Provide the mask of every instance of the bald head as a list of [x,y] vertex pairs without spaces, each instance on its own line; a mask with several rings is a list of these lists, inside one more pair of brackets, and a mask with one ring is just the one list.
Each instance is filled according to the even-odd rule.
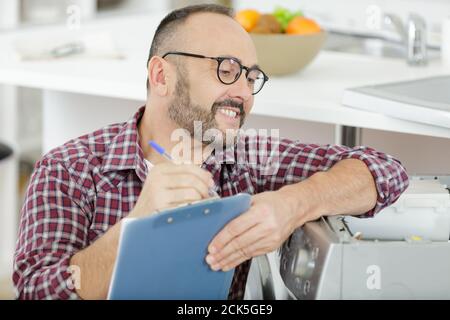
[[232,9],[222,6],[211,4],[198,5],[190,6],[175,10],[168,14],[160,23],[155,33],[150,50],[147,64],[153,56],[161,56],[168,51],[179,50],[184,50],[209,55],[228,55],[239,57],[238,53],[244,51],[245,55],[256,56],[255,50],[249,34],[233,19],[233,13]]
[[[233,11],[227,7],[211,4],[205,4],[201,5],[195,5],[182,8],[170,12],[159,24],[155,32],[151,46],[146,67],[153,56],[161,55],[170,50],[176,42],[177,35],[180,29],[180,26],[186,22],[187,18],[197,13],[205,12],[214,13],[230,17],[233,17]],[[148,87],[148,80],[147,82],[147,89]]]
[[[232,56],[241,59],[244,57],[251,59],[256,59],[256,52],[250,36],[240,24],[230,17],[213,13],[199,13],[189,17],[181,29],[178,33],[180,37],[180,42],[184,50],[209,56]],[[246,61],[249,62],[256,62],[254,61]]]

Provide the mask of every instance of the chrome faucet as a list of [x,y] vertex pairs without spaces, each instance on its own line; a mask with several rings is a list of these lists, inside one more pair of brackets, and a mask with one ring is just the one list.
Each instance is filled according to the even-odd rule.
[[426,28],[426,24],[423,18],[415,14],[410,14],[408,18],[407,24],[407,28],[408,44],[407,49],[408,63],[412,65],[423,65],[427,63],[427,49]]
[[427,64],[427,49],[426,28],[426,24],[423,18],[416,14],[410,13],[407,20],[406,28],[402,21],[396,14],[384,14],[384,23],[393,27],[399,35],[401,41],[405,46],[405,57],[409,65],[423,65]]

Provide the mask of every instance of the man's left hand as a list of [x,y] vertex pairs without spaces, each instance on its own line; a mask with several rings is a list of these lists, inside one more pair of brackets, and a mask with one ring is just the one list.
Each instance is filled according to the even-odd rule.
[[224,227],[215,237],[211,242],[208,248],[209,253],[206,258],[207,263],[216,271],[221,269],[227,271],[237,266],[250,258],[270,252],[278,248],[289,236],[295,229],[299,220],[299,213],[294,211],[280,191],[262,192],[252,197],[252,201],[250,209],[233,220]]

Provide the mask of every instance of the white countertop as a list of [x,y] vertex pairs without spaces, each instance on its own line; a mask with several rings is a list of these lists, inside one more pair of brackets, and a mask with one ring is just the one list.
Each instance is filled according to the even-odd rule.
[[[0,83],[52,90],[142,101],[146,100],[146,61],[153,33],[163,14],[155,15],[140,15],[102,19],[83,24],[79,31],[68,30],[65,26],[56,26],[36,28],[32,30],[21,30],[6,34],[0,34]],[[442,74],[449,74],[450,70],[442,68],[440,61],[435,60],[425,67],[409,67],[403,59],[378,58],[352,54],[322,51],[312,64],[301,72],[291,76],[279,77],[272,77],[256,98],[253,113],[262,115],[384,130],[427,135],[450,138],[450,130],[443,128],[396,119],[371,112],[362,111],[342,106],[340,102],[344,88],[379,83],[413,79]],[[59,60],[34,62],[19,62],[11,57],[14,41],[28,39],[44,39],[96,32],[108,32],[112,34],[119,47],[126,56],[126,60],[109,60],[68,58]]]

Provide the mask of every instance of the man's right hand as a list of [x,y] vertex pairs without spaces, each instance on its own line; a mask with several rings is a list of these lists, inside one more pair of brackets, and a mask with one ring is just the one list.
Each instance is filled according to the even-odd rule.
[[[128,216],[133,217],[141,217],[149,215],[156,211],[179,205],[186,202],[201,200],[208,197],[208,188],[213,185],[212,174],[194,165],[178,165],[168,162],[155,165],[150,170],[135,206]],[[121,221],[109,229],[106,233],[89,246],[73,255],[69,264],[77,266],[83,270],[81,277],[81,287],[76,291],[82,299],[106,299],[117,251],[121,225]]]
[[143,187],[138,200],[133,210],[130,212],[129,217],[143,217],[157,211],[176,206],[184,203],[201,200],[209,197],[208,189],[214,185],[211,173],[199,167],[192,164],[175,164],[168,162],[154,165],[150,170]]

